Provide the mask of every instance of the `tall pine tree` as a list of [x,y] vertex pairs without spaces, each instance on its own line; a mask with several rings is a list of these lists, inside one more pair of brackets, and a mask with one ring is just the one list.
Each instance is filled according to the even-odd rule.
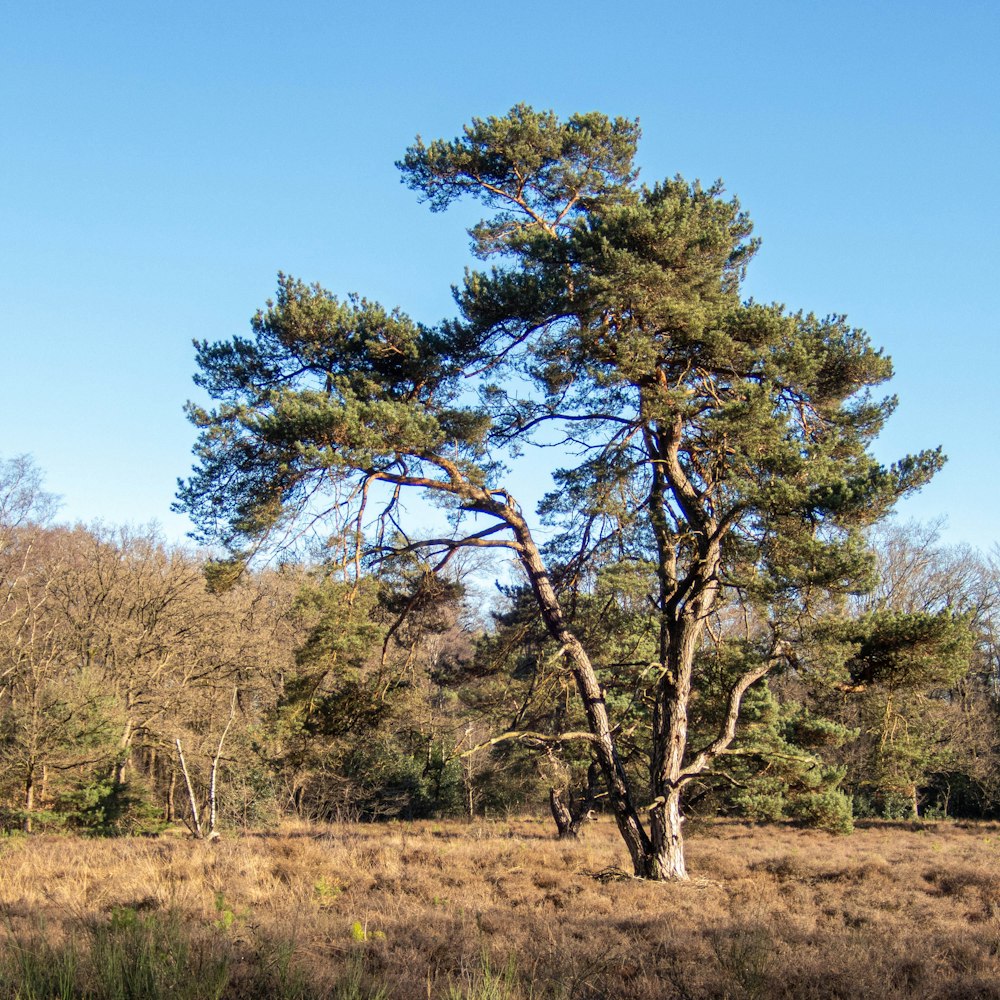
[[[649,187],[638,184],[634,163],[638,124],[590,113],[565,119],[518,105],[502,118],[475,119],[455,141],[415,142],[399,164],[405,181],[437,211],[466,196],[480,201],[490,214],[471,230],[475,252],[492,267],[468,273],[457,291],[459,317],[431,329],[361,298],[341,301],[322,289],[282,277],[276,300],[255,317],[252,337],[198,345],[199,383],[219,402],[215,409],[190,408],[200,433],[195,474],[181,487],[179,507],[192,515],[206,537],[244,552],[322,493],[340,528],[358,531],[380,483],[389,484],[388,524],[396,517],[398,491],[430,492],[452,508],[459,528],[452,537],[397,543],[383,532],[374,545],[421,550],[438,567],[462,546],[500,547],[514,553],[579,691],[588,723],[581,736],[598,763],[636,874],[653,879],[686,878],[680,817],[682,793],[732,743],[745,690],[788,656],[798,623],[816,595],[862,587],[872,569],[859,531],[932,476],[942,457],[929,451],[884,468],[867,451],[895,404],[869,394],[892,375],[890,361],[842,317],[823,318],[742,300],[739,283],[756,248],[749,219],[721,188],[674,179]],[[558,597],[595,561],[612,558],[646,567],[658,638],[649,676],[651,766],[647,788],[635,788],[619,759],[617,731],[588,651],[567,621]],[[689,708],[701,681],[695,668],[707,618],[732,588],[768,622],[732,680],[715,734],[692,747],[688,737]],[[539,514],[559,530],[544,553],[533,533],[533,520],[504,485],[502,459],[535,443],[562,439],[577,462],[559,471]]]

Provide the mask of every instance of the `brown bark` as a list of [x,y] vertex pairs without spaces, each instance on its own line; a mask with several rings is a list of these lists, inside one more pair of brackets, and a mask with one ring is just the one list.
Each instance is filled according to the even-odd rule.
[[24,807],[23,831],[26,833],[32,833],[32,814],[34,809],[35,787],[34,767],[29,766],[25,780]]
[[576,837],[578,832],[573,829],[572,816],[562,790],[551,786],[549,794],[550,809],[556,824],[559,838],[562,839],[569,836]]
[[546,568],[525,521],[509,504],[501,514],[513,530],[519,546],[519,559],[527,574],[545,623],[551,635],[560,644],[581,696],[590,731],[593,736],[592,751],[601,769],[616,822],[630,855],[636,876],[650,877],[650,858],[651,844],[635,807],[613,737],[604,696],[594,668],[583,646],[567,625]]
[[[542,556],[516,503],[505,491],[488,491],[469,482],[454,463],[439,456],[427,459],[447,473],[447,481],[372,472],[371,478],[448,493],[462,498],[465,508],[494,516],[513,532],[513,542],[489,538],[499,530],[499,525],[460,540],[436,539],[447,552],[436,568],[440,570],[462,545],[499,546],[513,550],[526,574],[546,628],[556,642],[575,681],[586,714],[591,750],[604,778],[612,811],[638,877],[660,880],[687,878],[683,849],[681,798],[684,786],[732,743],[742,696],[748,686],[765,673],[767,668],[747,672],[731,690],[727,714],[719,735],[685,767],[688,744],[688,708],[692,691],[692,671],[700,636],[718,597],[721,542],[735,511],[717,519],[708,512],[698,491],[687,477],[679,457],[683,421],[678,413],[671,421],[651,424],[644,435],[655,480],[650,502],[659,552],[660,678],[654,697],[650,781],[650,833],[644,829],[621,762],[597,673],[585,649],[567,623]],[[676,538],[669,532],[662,494],[669,491],[693,529],[697,552],[685,575],[678,576]],[[549,802],[561,830],[566,805],[557,789]]]
[[599,766],[594,761],[588,770],[587,783],[582,795],[575,795],[571,787],[567,791],[551,786],[549,798],[551,811],[557,826],[559,838],[577,838],[584,822],[592,816],[597,794],[597,784],[600,772]]
[[176,814],[175,805],[175,800],[176,782],[177,776],[176,769],[171,768],[166,799],[165,814],[165,818],[168,823],[174,822]]

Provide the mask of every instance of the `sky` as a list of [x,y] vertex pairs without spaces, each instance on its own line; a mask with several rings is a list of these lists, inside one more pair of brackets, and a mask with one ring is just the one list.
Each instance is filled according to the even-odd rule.
[[416,136],[452,138],[472,116],[501,115],[519,101],[566,114],[594,110],[641,120],[640,178],[721,178],[749,212],[763,243],[746,281],[745,295],[824,315],[845,314],[893,357],[899,408],[874,449],[883,461],[941,444],[950,461],[931,485],[901,506],[902,518],[946,519],[945,541],[987,549],[999,542],[1000,438],[996,429],[1000,383],[995,222],[1000,214],[1000,73],[1000,4],[989,2],[673,2],[543,2],[533,6],[427,2],[148,3],[144,1],[37,2],[8,6],[0,39],[0,458],[30,452],[62,502],[62,520],[160,525],[167,539],[182,540],[191,525],[170,510],[178,478],[190,473],[195,432],[183,414],[184,401],[195,398],[193,339],[221,340],[249,332],[249,319],[274,290],[279,269],[342,295],[356,291],[430,324],[453,313],[450,289],[468,262],[468,210],[433,215],[401,184],[394,163]]

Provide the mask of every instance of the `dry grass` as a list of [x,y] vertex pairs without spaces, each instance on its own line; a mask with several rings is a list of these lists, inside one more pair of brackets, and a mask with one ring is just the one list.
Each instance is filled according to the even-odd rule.
[[[847,839],[788,828],[719,823],[703,827],[689,837],[690,885],[657,885],[629,879],[603,881],[590,874],[627,865],[614,828],[607,820],[589,827],[580,843],[554,841],[548,822],[521,821],[495,824],[422,823],[379,826],[287,827],[275,835],[234,838],[211,844],[173,838],[102,841],[59,837],[13,838],[0,843],[0,929],[11,989],[0,996],[16,996],[17,958],[42,948],[50,963],[70,949],[85,980],[87,951],[109,927],[145,928],[168,922],[185,940],[186,977],[206,976],[203,993],[196,983],[186,995],[366,997],[384,989],[391,998],[654,998],[1000,997],[1000,826],[871,824]],[[66,996],[107,994],[78,984]]]

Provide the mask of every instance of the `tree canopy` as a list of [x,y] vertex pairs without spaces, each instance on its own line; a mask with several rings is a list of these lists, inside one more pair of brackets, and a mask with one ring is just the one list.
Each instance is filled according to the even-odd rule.
[[[673,178],[647,187],[634,168],[638,123],[592,113],[565,119],[520,105],[502,117],[474,119],[454,141],[415,142],[399,163],[404,181],[436,211],[463,197],[477,199],[490,214],[470,230],[474,252],[490,266],[468,271],[455,291],[458,316],[429,327],[360,297],[342,298],[282,275],[276,298],[252,320],[252,337],[197,344],[198,382],[217,404],[188,410],[200,432],[194,474],[179,490],[179,508],[191,514],[203,539],[224,543],[238,559],[300,517],[322,518],[353,553],[356,565],[402,551],[418,552],[439,569],[463,546],[501,547],[516,554],[545,624],[574,676],[588,721],[584,740],[598,764],[637,875],[685,878],[680,821],[681,791],[732,744],[744,692],[769,671],[788,660],[803,623],[837,598],[871,585],[873,564],[861,533],[940,468],[940,451],[925,451],[885,467],[868,451],[896,403],[875,393],[892,375],[890,359],[842,316],[821,317],[741,298],[741,281],[757,247],[749,217],[722,187]],[[590,584],[596,566],[640,569],[657,640],[636,695],[648,706],[649,785],[640,793],[623,768],[600,680],[564,609],[567,595]],[[753,619],[713,733],[691,746],[688,718],[707,621],[727,602],[738,602]],[[556,532],[544,549],[534,540],[532,519],[507,488],[504,460],[526,448],[556,446],[566,461],[538,513]],[[408,488],[431,493],[451,510],[456,530],[446,537],[419,540],[403,532],[397,497]]]

